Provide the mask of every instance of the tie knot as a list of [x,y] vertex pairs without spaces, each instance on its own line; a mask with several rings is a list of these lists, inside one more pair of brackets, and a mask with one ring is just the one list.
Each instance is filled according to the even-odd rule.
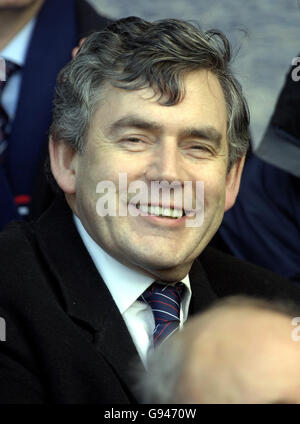
[[155,346],[159,344],[176,330],[180,321],[180,305],[184,288],[184,284],[180,282],[173,285],[163,284],[155,282],[141,295],[141,300],[147,303],[151,306],[155,322],[155,329],[153,335],[154,344]]
[[171,304],[175,304],[180,305],[182,297],[184,287],[183,283],[179,282],[174,285],[167,284],[163,284],[155,281],[143,294],[144,299],[147,303],[151,302],[162,301],[165,299],[170,299]]

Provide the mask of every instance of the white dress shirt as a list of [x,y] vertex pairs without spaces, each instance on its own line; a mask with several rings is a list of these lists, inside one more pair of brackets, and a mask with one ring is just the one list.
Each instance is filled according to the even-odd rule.
[[[22,67],[25,63],[27,52],[29,45],[31,37],[35,24],[36,19],[34,18],[24,26],[2,51],[0,51],[0,56],[17,64]],[[11,122],[14,119],[17,107],[22,78],[22,72],[17,72],[11,76],[4,88],[1,103],[8,115]]]
[[[154,282],[153,278],[141,271],[131,269],[122,264],[104,251],[89,235],[84,228],[79,218],[74,215],[74,221],[81,238],[91,257],[98,271],[109,290],[125,322],[142,361],[146,367],[147,356],[153,349],[153,333],[155,326],[154,318],[151,307],[147,304],[137,300],[144,291]],[[189,278],[188,274],[182,281],[186,288],[181,304],[180,313],[180,327],[181,329],[188,316],[188,312],[191,296],[191,291]]]

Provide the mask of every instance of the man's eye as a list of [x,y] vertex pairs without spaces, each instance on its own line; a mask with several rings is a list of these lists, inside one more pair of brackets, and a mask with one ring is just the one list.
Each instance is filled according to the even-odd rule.
[[144,150],[147,146],[147,142],[144,140],[138,137],[126,137],[121,140],[121,144],[123,147],[124,148],[131,151],[140,151]]
[[192,145],[191,147],[192,149],[201,150],[210,151],[208,147],[204,145],[200,145],[198,144],[196,145]]
[[214,154],[213,150],[209,147],[205,145],[199,144],[194,144],[196,145],[192,145],[189,147],[189,151],[190,155],[196,158],[206,158],[211,156]]
[[208,147],[204,145],[195,145],[191,146],[192,151],[193,150],[205,152],[210,153],[212,153],[211,149]]
[[142,143],[143,141],[139,138],[131,137],[129,137],[122,140],[124,142],[138,143]]

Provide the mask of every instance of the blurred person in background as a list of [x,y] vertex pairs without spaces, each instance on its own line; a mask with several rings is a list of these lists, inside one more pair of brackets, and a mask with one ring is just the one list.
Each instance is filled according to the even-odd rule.
[[56,77],[58,72],[71,58],[72,49],[78,44],[79,40],[93,30],[101,30],[110,21],[105,17],[98,15],[86,0],[0,0],[0,56],[6,62],[6,81],[0,81],[0,230],[11,220],[37,217],[51,201],[53,196],[44,176],[44,162],[48,149],[47,144]]
[[137,370],[137,393],[143,403],[175,404],[180,403],[217,404],[300,403],[300,345],[299,336],[300,328],[296,328],[291,321],[297,316],[300,323],[299,307],[289,302],[274,302],[243,296],[233,296],[219,300],[204,312],[192,318],[184,328],[158,348],[149,359],[147,372]]
[[300,285],[300,115],[299,111],[300,99],[300,84],[299,59],[295,58],[294,64],[287,74],[285,83],[279,96],[273,115],[262,140],[255,152],[249,152],[245,164],[238,198],[233,208],[225,213],[223,222],[213,244],[221,249],[238,257],[269,269],[295,282]]

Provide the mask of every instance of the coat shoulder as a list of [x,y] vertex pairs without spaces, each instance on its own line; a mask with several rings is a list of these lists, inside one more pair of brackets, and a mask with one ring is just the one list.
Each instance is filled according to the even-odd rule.
[[33,224],[22,222],[17,222],[8,225],[4,231],[0,232],[0,297],[3,307],[7,300],[9,302],[13,301],[17,304],[23,305],[25,301],[33,305],[37,300],[40,295],[50,300],[53,295],[57,299],[57,291],[53,285],[53,279],[51,273],[42,257],[36,238]]
[[220,251],[214,248],[209,247],[204,250],[200,256],[200,260],[204,268],[213,289],[219,297],[242,294],[273,299],[287,299],[292,300],[300,304],[300,288],[294,283],[278,275],[273,272]]
[[21,260],[23,256],[25,258],[34,253],[34,239],[31,226],[30,224],[23,222],[13,222],[7,226],[4,230],[0,232],[0,265],[1,269],[8,268],[12,266],[16,269],[17,266],[23,262]]

